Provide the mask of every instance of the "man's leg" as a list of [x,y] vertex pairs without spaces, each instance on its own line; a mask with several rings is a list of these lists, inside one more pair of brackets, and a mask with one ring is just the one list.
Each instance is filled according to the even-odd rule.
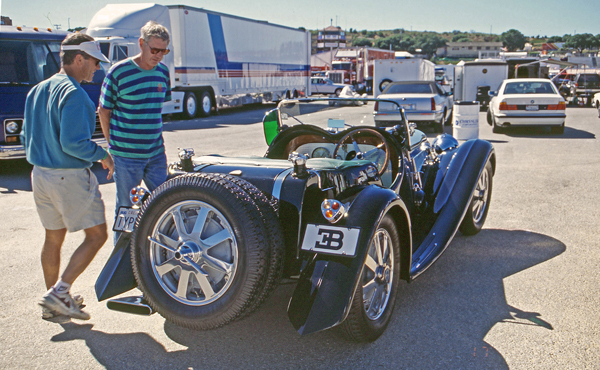
[[79,275],[84,271],[107,240],[108,239],[106,222],[84,230],[86,235],[84,240],[80,246],[76,249],[71,258],[61,277],[61,280],[71,285]]
[[[130,194],[131,189],[141,184],[144,174],[145,160],[126,158],[118,156],[113,156],[113,160],[115,165],[114,176],[113,174],[116,186],[116,194],[115,217],[116,218],[120,207],[131,207]],[[114,232],[113,244],[116,245],[120,232]]]
[[167,163],[166,154],[163,152],[149,159],[145,168],[144,169],[144,175],[143,179],[148,188],[149,191],[153,191],[164,182],[166,181],[167,175]]
[[52,230],[46,229],[46,234],[44,243],[41,254],[41,260],[46,288],[49,289],[58,281],[60,266],[60,256],[61,248],[67,232],[66,228],[56,230]]

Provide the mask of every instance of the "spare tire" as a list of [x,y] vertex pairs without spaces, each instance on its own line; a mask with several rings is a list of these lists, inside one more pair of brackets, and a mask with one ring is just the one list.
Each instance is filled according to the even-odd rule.
[[389,79],[385,79],[380,82],[379,87],[380,92],[384,92],[383,91],[389,84],[393,82],[393,81]]
[[132,264],[137,283],[151,307],[172,323],[189,328],[203,330],[217,328],[234,320],[258,305],[263,298],[269,267],[270,245],[258,204],[239,184],[239,180],[228,175],[195,173],[176,177],[164,183],[153,192],[142,207],[132,239]]

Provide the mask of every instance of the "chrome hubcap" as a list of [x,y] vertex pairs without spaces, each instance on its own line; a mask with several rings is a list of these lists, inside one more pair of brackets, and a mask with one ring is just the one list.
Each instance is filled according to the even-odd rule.
[[479,223],[484,215],[487,204],[486,204],[488,196],[489,190],[489,173],[485,168],[479,179],[473,194],[472,208],[473,220],[475,223]]
[[377,320],[384,312],[387,306],[392,288],[394,259],[391,237],[386,229],[378,229],[370,243],[369,250],[365,263],[362,279],[363,303],[367,317],[371,320]]

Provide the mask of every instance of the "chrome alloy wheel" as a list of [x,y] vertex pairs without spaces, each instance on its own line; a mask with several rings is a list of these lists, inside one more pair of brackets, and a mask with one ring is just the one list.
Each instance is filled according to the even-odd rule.
[[489,190],[489,178],[490,174],[489,171],[483,170],[473,193],[473,200],[471,204],[472,205],[473,223],[479,223],[484,215],[486,210]]
[[224,216],[216,209],[207,203],[195,200],[187,200],[173,205],[160,215],[150,237],[150,258],[154,275],[164,291],[177,301],[192,306],[200,306],[212,303],[226,293],[234,278],[238,262],[238,251],[236,239],[231,226]]
[[370,320],[377,320],[384,312],[387,306],[389,300],[392,287],[394,270],[394,255],[392,249],[392,241],[390,235],[386,229],[380,228],[376,232],[370,244],[368,254],[365,263],[362,278],[362,286],[364,308],[367,316]]

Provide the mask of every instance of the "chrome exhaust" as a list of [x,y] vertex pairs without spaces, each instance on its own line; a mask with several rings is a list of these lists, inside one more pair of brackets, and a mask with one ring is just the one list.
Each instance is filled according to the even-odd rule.
[[126,297],[111,299],[107,301],[107,307],[112,310],[128,313],[148,316],[153,314],[154,311],[142,296],[129,296],[131,297]]

